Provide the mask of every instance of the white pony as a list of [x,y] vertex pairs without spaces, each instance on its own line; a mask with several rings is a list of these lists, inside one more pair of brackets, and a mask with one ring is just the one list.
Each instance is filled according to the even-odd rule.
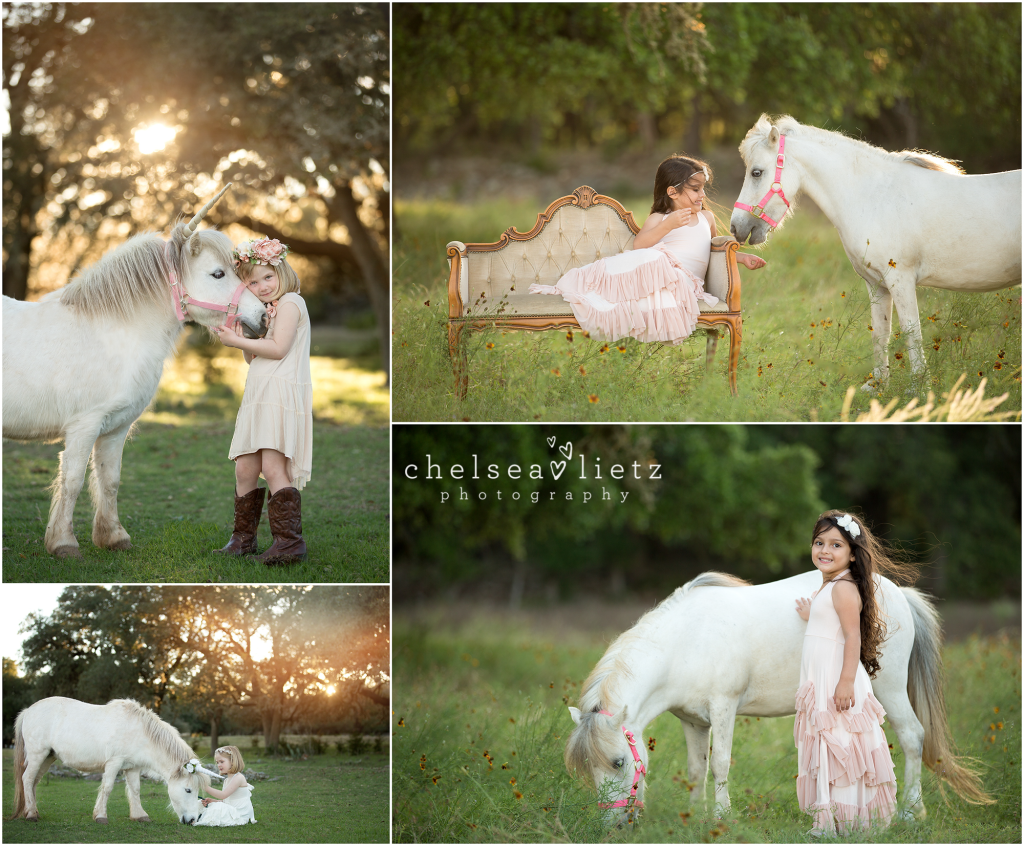
[[791,212],[790,204],[804,190],[815,202],[838,231],[845,251],[857,274],[865,280],[871,304],[875,380],[883,384],[889,377],[888,347],[894,302],[914,373],[923,372],[925,365],[916,286],[976,292],[993,291],[1021,284],[1021,171],[967,176],[948,159],[916,151],[889,152],[837,133],[803,125],[787,115],[772,121],[763,114],[739,147],[747,171],[731,220],[731,232],[740,243],[760,244]]
[[249,338],[265,335],[269,324],[265,308],[235,274],[231,241],[222,232],[196,230],[201,219],[231,185],[227,186],[187,223],[177,224],[167,242],[154,233],[139,234],[108,254],[64,287],[33,304],[3,297],[3,437],[19,440],[64,441],[45,536],[45,550],[57,556],[81,556],[72,525],[73,510],[92,454],[90,489],[95,510],[91,540],[97,547],[130,549],[130,537],[118,520],[117,499],[124,442],[132,426],[156,393],[165,359],[173,353],[184,321],[189,320],[208,326],[240,322]]
[[[730,808],[728,781],[735,716],[781,717],[794,714],[805,627],[795,610],[795,599],[808,596],[822,583],[817,570],[758,587],[726,574],[706,572],[679,589],[613,642],[583,685],[578,708],[569,709],[576,726],[568,739],[564,758],[568,769],[590,779],[608,801],[602,803],[609,825],[629,822],[642,804],[649,753],[641,738],[649,722],[668,710],[680,719],[686,742],[691,801],[704,801],[709,758],[715,785],[715,808],[720,814]],[[920,781],[921,759],[948,780],[956,792],[969,801],[988,802],[977,777],[954,760],[945,714],[940,656],[941,628],[935,609],[921,592],[880,579],[879,609],[890,633],[880,657],[882,669],[871,683],[903,748],[907,763],[901,794],[902,816],[925,817]]]
[[39,821],[35,787],[54,759],[58,758],[66,765],[85,772],[102,772],[103,776],[93,814],[94,822],[107,823],[107,803],[119,772],[124,771],[131,820],[151,822],[140,802],[140,775],[164,781],[176,817],[184,824],[193,824],[201,817],[200,790],[209,786],[209,772],[202,769],[189,746],[174,728],[132,700],[114,700],[105,705],[93,705],[62,697],[51,697],[40,700],[19,714],[15,723],[15,789],[13,818]]

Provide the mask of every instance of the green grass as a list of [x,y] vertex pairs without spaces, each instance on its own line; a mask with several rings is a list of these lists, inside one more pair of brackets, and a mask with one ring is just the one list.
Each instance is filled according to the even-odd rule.
[[[760,253],[770,264],[760,271],[741,270],[744,329],[738,399],[731,396],[726,382],[727,340],[722,340],[712,373],[704,374],[705,337],[701,330],[680,347],[629,341],[602,353],[602,344],[558,331],[535,333],[492,329],[468,333],[469,387],[467,401],[457,401],[447,345],[447,241],[492,242],[510,225],[527,232],[547,201],[459,205],[437,200],[396,202],[397,228],[403,234],[394,246],[393,371],[395,420],[594,421],[617,420],[684,421],[779,421],[838,420],[847,387],[862,385],[872,369],[869,299],[863,281],[855,275],[834,229],[823,216],[799,212]],[[884,403],[897,396],[900,406],[931,391],[940,399],[962,373],[971,388],[987,377],[986,396],[1010,394],[999,410],[1021,410],[1021,328],[1020,289],[969,295],[929,289],[918,289],[929,371],[920,381],[910,374],[904,342],[895,337],[891,351],[892,378],[877,397]],[[867,410],[871,395],[858,392],[851,416]],[[643,222],[645,201],[625,200]]]
[[[151,411],[144,414],[125,448],[118,505],[121,522],[132,538],[133,549],[121,551],[98,550],[91,542],[92,508],[86,485],[77,501],[73,519],[82,559],[58,559],[48,554],[42,544],[51,498],[46,488],[56,473],[61,444],[3,442],[3,580],[84,583],[171,582],[389,582],[389,443],[386,390],[375,384],[384,376],[351,368],[332,359],[314,359],[313,475],[302,493],[303,534],[310,554],[306,562],[277,568],[212,552],[227,543],[233,522],[234,464],[226,458],[244,382],[244,362],[229,355],[206,358],[186,345],[183,354],[169,364]],[[258,530],[261,551],[272,542],[265,510]]]
[[273,758],[246,758],[247,766],[266,774],[269,780],[254,781],[253,804],[257,824],[213,829],[180,825],[169,809],[166,788],[161,784],[143,780],[142,801],[152,823],[130,822],[123,783],[115,786],[108,804],[108,825],[96,825],[91,817],[99,786],[96,781],[45,776],[38,787],[39,823],[9,819],[13,801],[13,751],[3,750],[3,793],[6,804],[2,832],[5,843],[180,843],[184,844],[273,842],[372,843],[389,841],[390,766],[386,755],[366,755],[354,758],[335,754],[313,755],[307,760],[284,760]]
[[[731,810],[722,821],[689,801],[685,788],[686,763],[685,742],[677,719],[666,713],[649,725],[644,738],[655,737],[643,815],[636,829],[606,832],[595,807],[596,794],[568,776],[561,758],[572,723],[565,706],[576,702],[580,685],[603,652],[605,642],[593,635],[511,624],[500,616],[483,614],[456,622],[439,609],[435,619],[423,614],[410,623],[396,610],[395,675],[403,681],[396,691],[393,737],[395,842],[469,842],[806,842],[811,819],[799,811],[794,785],[797,763],[792,737],[793,718],[737,720],[730,777]],[[969,806],[954,797],[944,805],[931,772],[922,774],[928,817],[920,823],[896,822],[885,832],[867,836],[879,842],[1021,842],[1020,641],[974,638],[945,648],[946,693],[952,731],[961,752],[979,759],[986,788],[999,800],[994,807]],[[899,791],[903,791],[903,756],[896,743],[894,753]],[[897,743],[890,726],[885,726],[891,742]],[[708,795],[713,800],[713,784],[709,776]]]

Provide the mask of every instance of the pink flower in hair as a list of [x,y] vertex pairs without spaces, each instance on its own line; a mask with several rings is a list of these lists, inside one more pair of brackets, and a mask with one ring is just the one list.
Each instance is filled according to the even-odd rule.
[[290,248],[276,239],[262,238],[244,242],[237,247],[233,254],[236,261],[242,263],[270,265],[276,267],[290,252]]

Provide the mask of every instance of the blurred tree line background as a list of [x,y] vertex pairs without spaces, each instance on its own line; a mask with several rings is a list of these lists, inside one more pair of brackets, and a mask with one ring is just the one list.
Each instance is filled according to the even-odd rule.
[[[499,602],[556,601],[576,595],[642,593],[663,595],[706,569],[722,570],[761,583],[810,570],[810,532],[819,513],[833,507],[856,513],[907,557],[923,565],[916,585],[941,597],[962,599],[1019,598],[1021,579],[1021,437],[1017,426],[756,425],[690,425],[682,426],[393,426],[393,581],[395,604],[422,599],[485,598]],[[573,455],[557,480],[550,462],[566,458],[558,449],[571,442]],[[625,469],[621,480],[612,479],[608,469],[616,462]],[[519,480],[509,478],[506,468],[514,463],[522,468]],[[541,465],[544,479],[528,478],[532,464]],[[649,478],[652,465],[661,464],[660,480]],[[498,480],[486,476],[489,465],[498,464]],[[463,467],[459,480],[451,476],[452,464]],[[600,482],[595,476],[596,457],[604,469]]]
[[19,299],[34,298],[60,285],[129,236],[143,230],[167,231],[181,213],[192,214],[228,181],[235,186],[206,219],[239,240],[259,233],[289,243],[313,320],[376,324],[384,369],[388,370],[390,281],[389,270],[389,41],[387,4],[303,3],[27,3],[3,5],[3,89],[9,106],[3,132],[3,294]]
[[67,587],[50,616],[30,615],[24,624],[23,665],[19,667],[9,655],[3,658],[3,730],[5,746],[13,742],[13,723],[19,711],[44,696],[65,696],[100,705],[116,698],[133,698],[184,732],[209,734],[216,749],[219,735],[262,733],[265,749],[276,750],[283,734],[385,733],[390,719],[390,627],[389,589],[385,587],[303,586],[84,586]]
[[612,156],[629,149],[649,150],[668,138],[673,149],[700,156],[714,146],[736,146],[761,113],[789,113],[802,122],[846,132],[890,149],[925,148],[962,161],[969,173],[1020,168],[1021,4],[925,3],[579,3],[480,4],[399,4],[394,7],[395,157],[405,160],[431,154],[492,151],[542,163],[544,150],[598,147]]

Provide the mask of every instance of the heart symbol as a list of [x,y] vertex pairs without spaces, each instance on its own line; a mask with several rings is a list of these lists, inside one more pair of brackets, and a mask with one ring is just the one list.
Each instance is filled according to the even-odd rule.
[[556,436],[551,436],[547,438],[547,442],[550,448],[554,448],[556,441]]
[[572,446],[571,441],[559,448],[561,453],[567,460],[571,460],[572,456]]
[[559,462],[551,461],[550,463],[555,480],[558,480],[564,471],[566,467],[566,462],[564,461]]

